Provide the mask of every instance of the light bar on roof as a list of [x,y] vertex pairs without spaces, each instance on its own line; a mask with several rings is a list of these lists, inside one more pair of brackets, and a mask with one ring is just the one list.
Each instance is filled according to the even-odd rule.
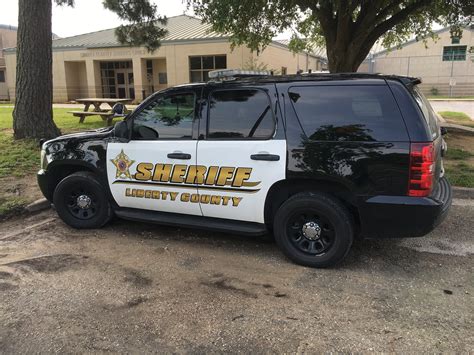
[[212,79],[228,78],[235,77],[262,76],[270,76],[272,72],[268,71],[245,70],[235,69],[222,69],[220,70],[214,70],[209,72],[209,78]]

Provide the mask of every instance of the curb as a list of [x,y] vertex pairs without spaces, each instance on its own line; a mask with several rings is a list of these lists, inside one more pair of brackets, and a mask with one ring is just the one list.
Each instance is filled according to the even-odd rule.
[[452,131],[465,133],[472,134],[474,133],[474,128],[460,125],[448,123],[446,122],[440,122],[441,126],[444,127],[448,128],[448,134],[450,130]]
[[35,201],[25,207],[25,211],[30,213],[42,211],[47,209],[51,208],[51,204],[46,198],[42,198]]
[[461,199],[474,199],[474,188],[468,188],[452,186],[453,196],[454,198]]
[[470,98],[428,98],[428,101],[444,102],[442,101],[449,102],[458,101],[467,102],[474,101],[474,99]]

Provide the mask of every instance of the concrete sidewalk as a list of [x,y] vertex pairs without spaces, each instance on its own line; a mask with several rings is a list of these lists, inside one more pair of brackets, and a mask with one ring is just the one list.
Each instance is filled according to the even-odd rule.
[[463,112],[473,119],[474,119],[474,101],[462,100],[464,101],[455,101],[451,100],[447,101],[435,100],[429,100],[433,108],[436,112],[447,111]]

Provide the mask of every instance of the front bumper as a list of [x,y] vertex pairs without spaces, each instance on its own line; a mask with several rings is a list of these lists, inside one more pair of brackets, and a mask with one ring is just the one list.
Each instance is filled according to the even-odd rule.
[[428,234],[446,218],[452,202],[452,192],[451,187],[446,178],[441,178],[436,188],[430,197],[387,196],[375,196],[368,199],[360,204],[359,211],[361,222],[361,235],[365,237],[375,238],[408,237],[418,237]]
[[48,174],[46,170],[42,169],[38,171],[37,176],[38,185],[39,185],[41,191],[45,198],[52,202],[53,196],[53,192],[49,185],[50,179],[48,179]]

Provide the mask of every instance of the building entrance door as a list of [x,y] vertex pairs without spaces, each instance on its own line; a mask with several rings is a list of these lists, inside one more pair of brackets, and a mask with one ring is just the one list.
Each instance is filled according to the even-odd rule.
[[134,85],[134,79],[133,72],[132,68],[128,68],[124,69],[115,69],[116,83],[116,98],[128,98],[133,99],[135,98]]

